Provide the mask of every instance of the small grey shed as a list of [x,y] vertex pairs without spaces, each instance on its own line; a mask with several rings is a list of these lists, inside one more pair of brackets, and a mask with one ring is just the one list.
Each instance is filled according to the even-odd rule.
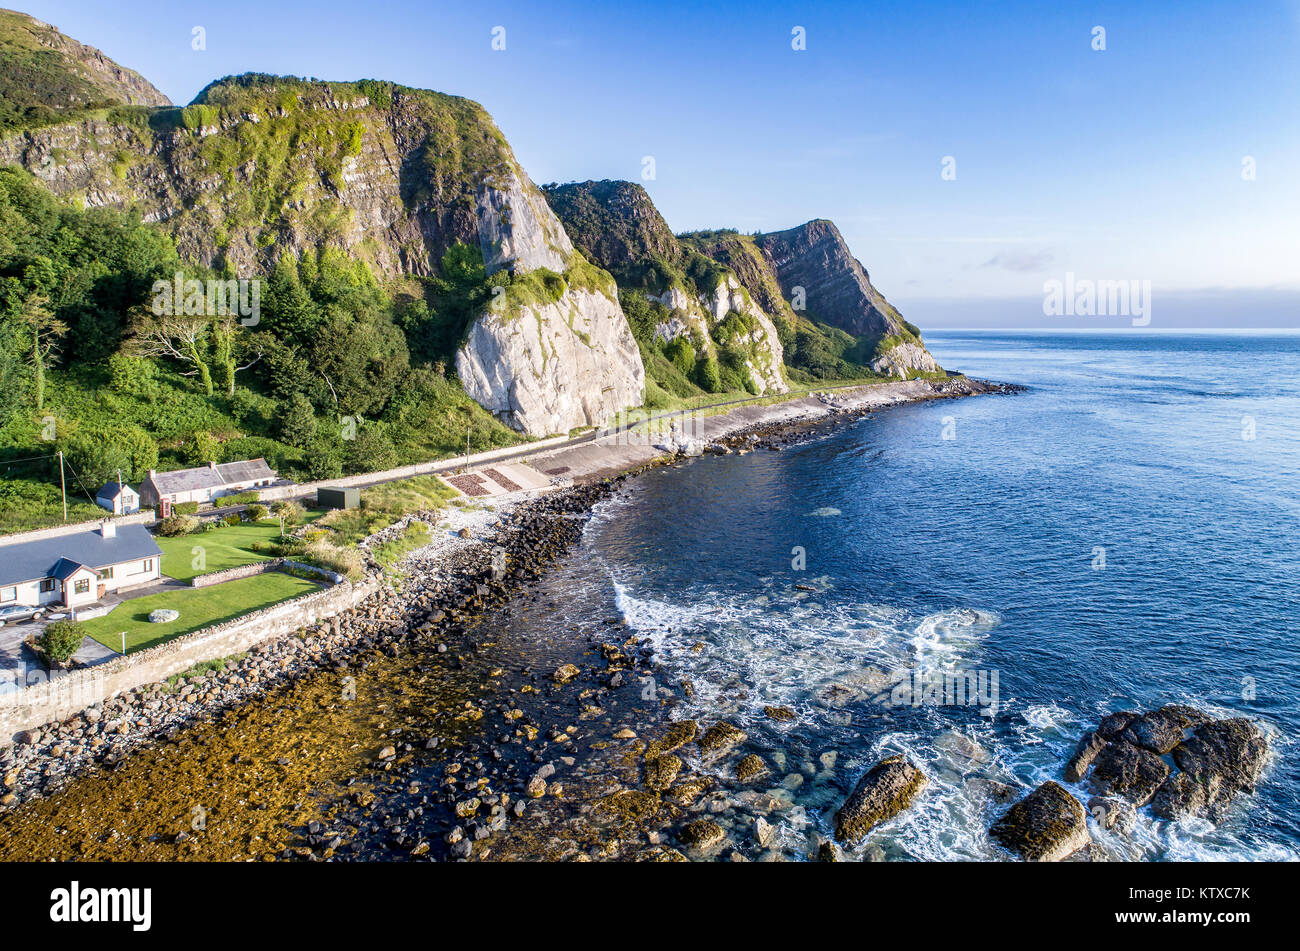
[[322,487],[317,489],[317,506],[334,509],[351,509],[358,508],[360,503],[360,493],[358,488],[352,487]]

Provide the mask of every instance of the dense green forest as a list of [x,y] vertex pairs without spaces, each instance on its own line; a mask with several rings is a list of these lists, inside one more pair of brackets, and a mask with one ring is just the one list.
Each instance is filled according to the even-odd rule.
[[479,251],[457,244],[444,255],[440,276],[383,286],[363,263],[332,249],[281,259],[262,283],[257,321],[237,315],[168,318],[155,313],[155,281],[230,278],[191,266],[179,258],[169,236],[123,212],[101,208],[83,210],[59,201],[22,169],[0,168],[0,524],[2,531],[61,517],[56,451],[65,452],[69,497],[82,517],[93,516],[88,497],[119,471],[130,482],[155,469],[261,456],[290,478],[305,480],[378,469],[463,451],[468,432],[474,450],[509,445],[521,439],[466,396],[452,373],[452,358],[470,318],[490,292]]

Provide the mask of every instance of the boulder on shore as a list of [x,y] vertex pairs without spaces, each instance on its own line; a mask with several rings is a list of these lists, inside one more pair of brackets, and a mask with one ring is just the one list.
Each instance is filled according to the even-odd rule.
[[1056,782],[1048,780],[1009,809],[990,829],[991,837],[1027,861],[1061,861],[1090,843],[1085,810],[1080,802]]
[[855,845],[874,827],[908,808],[928,783],[928,779],[920,769],[902,756],[898,755],[882,760],[860,779],[852,793],[835,815],[835,837],[842,842]]

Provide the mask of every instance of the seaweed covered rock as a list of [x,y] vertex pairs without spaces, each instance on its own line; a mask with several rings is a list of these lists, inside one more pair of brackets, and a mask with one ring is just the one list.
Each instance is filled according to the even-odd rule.
[[756,754],[750,754],[742,759],[736,766],[736,779],[741,782],[746,782],[757,777],[766,772],[766,767],[762,759]]
[[658,791],[663,791],[668,789],[676,779],[682,764],[679,758],[671,754],[666,754],[651,760],[647,760],[645,768],[645,784],[647,789]]
[[746,740],[748,734],[733,725],[724,721],[720,721],[709,729],[698,741],[699,748],[702,754],[707,757],[718,757]]
[[1049,780],[1011,807],[1005,815],[994,824],[990,831],[991,837],[1027,861],[1061,861],[1089,843],[1085,811],[1083,805],[1061,786]]
[[649,743],[645,752],[645,757],[648,761],[678,749],[694,739],[697,731],[697,722],[693,720],[677,721],[669,726],[662,737]]
[[698,849],[705,850],[717,845],[725,838],[725,832],[719,824],[709,819],[700,819],[691,822],[684,826],[680,834],[681,841],[687,845]]
[[909,807],[928,782],[924,772],[900,755],[882,760],[860,779],[852,793],[835,815],[835,837],[843,842],[854,844],[860,841],[871,829]]

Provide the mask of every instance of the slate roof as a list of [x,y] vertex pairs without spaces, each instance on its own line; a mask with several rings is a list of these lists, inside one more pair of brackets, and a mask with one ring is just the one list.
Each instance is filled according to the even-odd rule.
[[160,496],[204,489],[221,488],[231,483],[275,480],[276,474],[261,457],[254,460],[233,462],[209,466],[155,473],[150,479]]
[[94,571],[87,566],[73,560],[66,558],[60,558],[48,575],[61,581],[65,581],[70,577],[83,569]]
[[143,525],[117,525],[115,537],[104,538],[97,529],[78,533],[0,546],[0,585],[9,585],[56,576],[55,571],[68,570],[67,562],[74,566],[83,564],[95,570],[119,563],[161,556],[162,552],[151,534]]
[[113,482],[108,482],[98,491],[96,499],[116,499],[124,490],[128,491],[132,491],[129,485],[123,483]]

